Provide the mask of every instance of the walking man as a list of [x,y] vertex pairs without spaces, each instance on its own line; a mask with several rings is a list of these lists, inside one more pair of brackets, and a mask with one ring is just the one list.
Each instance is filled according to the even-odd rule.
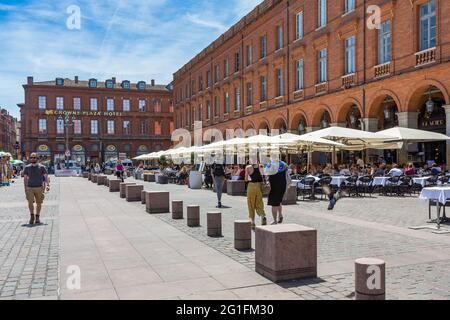
[[[44,202],[44,193],[47,186],[46,185],[48,182],[47,171],[44,166],[38,163],[37,154],[33,152],[30,156],[30,164],[25,167],[24,172],[24,184],[26,197],[28,204],[30,214],[30,218],[29,225],[40,224],[40,216],[43,200]],[[34,203],[36,203],[36,210],[35,212]]]
[[217,163],[215,162],[212,167],[212,173],[215,191],[216,191],[218,202],[218,208],[222,208],[222,204],[221,202],[223,187],[224,184],[226,179],[225,175],[225,171],[223,165],[224,164]]

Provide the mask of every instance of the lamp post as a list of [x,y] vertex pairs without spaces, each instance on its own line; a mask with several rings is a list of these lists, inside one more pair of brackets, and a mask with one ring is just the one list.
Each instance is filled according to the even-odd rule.
[[69,113],[67,113],[63,116],[59,116],[58,119],[64,121],[65,137],[65,164],[67,169],[68,167],[68,162],[71,155],[70,156],[69,141],[69,127],[71,127],[74,125],[74,121],[76,120],[75,116],[71,117]]

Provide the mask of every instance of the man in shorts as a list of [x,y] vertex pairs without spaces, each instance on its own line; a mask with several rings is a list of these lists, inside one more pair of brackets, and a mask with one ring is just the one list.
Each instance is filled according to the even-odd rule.
[[[31,225],[36,224],[40,224],[40,216],[43,200],[44,202],[44,193],[47,186],[46,185],[48,182],[47,171],[44,166],[38,163],[37,153],[31,153],[29,160],[30,164],[27,165],[24,170],[24,183],[26,198],[27,198],[30,215],[30,219],[29,224]],[[36,203],[36,210],[35,212],[34,203]]]

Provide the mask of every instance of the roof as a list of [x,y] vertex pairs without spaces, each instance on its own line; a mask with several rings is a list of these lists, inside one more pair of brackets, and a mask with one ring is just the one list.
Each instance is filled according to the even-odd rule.
[[[72,87],[85,88],[89,88],[89,80],[79,80],[77,84],[76,81],[65,77],[63,87]],[[169,85],[160,85],[156,84],[153,86],[150,84],[146,83],[146,90],[153,91],[165,91],[169,92]],[[51,80],[53,81],[34,82],[33,85],[50,86],[56,86],[56,80]],[[102,88],[106,88],[105,81],[97,81],[97,89]],[[123,89],[121,85],[123,82],[116,82],[113,89]],[[137,83],[130,83],[130,89],[126,90],[137,90]]]

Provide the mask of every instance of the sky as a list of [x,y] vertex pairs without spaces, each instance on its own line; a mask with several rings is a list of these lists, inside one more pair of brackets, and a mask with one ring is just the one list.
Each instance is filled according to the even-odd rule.
[[[134,82],[142,80],[149,82],[154,78],[158,84],[169,84],[174,73],[263,0],[69,0],[20,0],[10,1],[0,0],[0,107],[6,108],[14,116],[19,117],[18,103],[24,102],[24,91],[22,85],[26,83],[26,76],[34,76],[35,81],[53,80],[57,77],[72,78],[77,75],[82,79],[96,78],[102,81],[115,76],[118,81],[127,80]],[[77,21],[77,7],[80,13]]]

